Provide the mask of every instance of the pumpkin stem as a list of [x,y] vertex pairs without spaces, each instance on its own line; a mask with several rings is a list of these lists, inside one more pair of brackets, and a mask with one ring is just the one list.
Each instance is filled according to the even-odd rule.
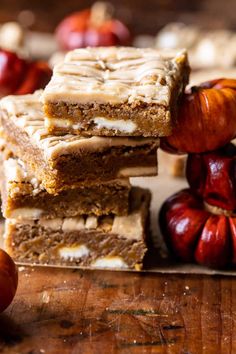
[[99,27],[103,22],[111,19],[114,12],[114,7],[108,2],[95,2],[93,6],[91,8],[90,25],[94,27]]
[[208,82],[204,82],[197,86],[192,86],[191,88],[191,92],[194,93],[198,92],[201,89],[208,89],[213,87],[213,81],[206,81]]
[[198,86],[192,86],[191,89],[191,93],[197,93],[199,91],[200,87]]

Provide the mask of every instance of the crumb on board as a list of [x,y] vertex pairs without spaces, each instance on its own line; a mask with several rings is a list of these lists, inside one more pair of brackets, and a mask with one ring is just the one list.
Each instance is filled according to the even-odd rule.
[[49,303],[50,299],[50,296],[48,292],[46,291],[45,290],[42,294],[42,303],[46,303],[45,304]]
[[18,266],[18,271],[21,272],[25,270],[25,267],[24,266],[20,266],[19,268]]

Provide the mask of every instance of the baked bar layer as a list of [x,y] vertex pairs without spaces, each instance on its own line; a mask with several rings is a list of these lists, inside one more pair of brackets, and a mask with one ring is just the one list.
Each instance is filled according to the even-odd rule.
[[16,158],[8,158],[2,162],[2,174],[0,182],[2,201],[2,211],[5,218],[29,219],[71,217],[85,214],[106,215],[110,214],[121,215],[127,215],[129,210],[129,200],[130,184],[128,179],[115,180],[108,182],[87,186],[83,186],[73,189],[63,191],[56,195],[49,194],[42,185],[40,181],[27,171],[24,163]]
[[79,266],[101,268],[129,268],[138,270],[142,268],[143,259],[147,249],[147,229],[150,199],[150,191],[139,188],[133,188],[131,192],[131,210],[128,216],[113,216],[102,217],[88,216],[69,218],[60,218],[49,220],[42,219],[34,221],[9,219],[6,221],[5,238],[5,246],[8,253],[18,262],[40,264],[48,264],[64,266]]
[[91,135],[108,136],[133,136],[154,137],[171,135],[178,99],[189,80],[189,67],[186,53],[183,49],[181,51],[116,47],[93,48],[77,49],[68,53],[63,62],[55,66],[53,75],[43,94],[44,109],[46,117],[46,125],[51,132],[73,132]]
[[44,127],[44,117],[40,101],[41,91],[39,91],[34,94],[21,96],[9,96],[4,98],[0,101],[1,115],[1,122],[3,129],[3,136],[6,142],[7,148],[13,152],[16,156],[26,163],[28,169],[41,181],[47,192],[54,194],[58,193],[63,190],[74,188],[81,185],[98,183],[124,177],[155,175],[157,174],[157,150],[159,143],[159,139],[143,138],[134,138],[116,137],[112,138],[104,137],[84,137],[70,134],[58,135],[50,135]]

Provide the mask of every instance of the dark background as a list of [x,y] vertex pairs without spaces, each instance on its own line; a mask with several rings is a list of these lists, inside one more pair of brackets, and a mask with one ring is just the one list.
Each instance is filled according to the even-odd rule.
[[[117,17],[123,20],[128,24],[135,34],[156,34],[157,30],[170,21],[182,21],[186,23],[195,23],[204,28],[225,28],[236,29],[236,0],[192,0],[125,0],[117,1],[113,0],[109,1],[115,6]],[[10,20],[18,20],[20,11],[31,10],[35,14],[32,29],[46,31],[53,31],[58,22],[66,15],[71,12],[85,8],[92,4],[95,1],[69,0],[0,0],[0,22],[4,22]],[[22,18],[28,14],[23,12]]]

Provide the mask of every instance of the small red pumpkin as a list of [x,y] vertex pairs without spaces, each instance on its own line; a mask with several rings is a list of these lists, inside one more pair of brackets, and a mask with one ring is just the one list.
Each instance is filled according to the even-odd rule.
[[94,47],[98,46],[131,45],[131,34],[127,27],[120,21],[112,17],[112,9],[110,4],[98,2],[93,5],[91,9],[87,9],[82,11],[76,12],[68,16],[63,20],[61,22],[56,29],[56,38],[62,50],[70,50],[90,46]]
[[236,211],[236,147],[232,144],[228,144],[223,148],[214,152],[210,152],[202,154],[190,154],[187,159],[186,172],[186,176],[191,189],[200,195],[207,203],[220,208],[234,212]]
[[0,50],[0,97],[11,94],[25,94],[32,93],[36,90],[45,87],[49,80],[51,76],[52,72],[47,63],[46,62],[38,61],[33,62],[20,58],[16,54],[6,50]]
[[4,251],[0,249],[0,313],[6,309],[9,306],[13,299],[15,295],[18,283],[18,274],[17,269],[13,261],[9,255]]
[[38,89],[43,88],[46,86],[50,79],[52,74],[52,71],[46,62],[42,61],[35,61],[37,62],[33,62],[29,63],[27,72],[26,73],[25,77],[18,89],[13,93],[19,95],[25,94],[32,93]]
[[24,78],[25,71],[26,71],[28,66],[25,60],[18,57],[15,53],[5,50],[0,50],[0,97],[14,93],[17,90]]
[[176,126],[173,131],[172,135],[166,138],[162,138],[161,145],[163,149],[173,153],[198,153],[215,150],[229,143],[236,135],[236,80],[232,79],[216,79],[192,88],[184,94],[180,102]]
[[159,218],[160,227],[165,241],[171,253],[179,260],[185,262],[196,262],[202,265],[219,269],[236,265],[236,217],[223,215],[219,209],[219,216],[207,210],[205,206],[202,198],[189,189],[185,189],[175,194],[166,200],[162,206],[160,211]]

